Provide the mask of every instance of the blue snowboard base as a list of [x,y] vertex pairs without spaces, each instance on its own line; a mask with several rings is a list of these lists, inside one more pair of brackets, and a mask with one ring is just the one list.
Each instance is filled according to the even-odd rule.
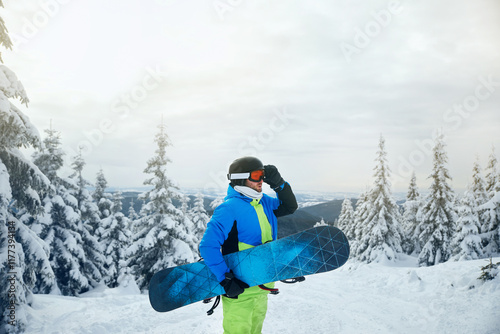
[[[258,246],[242,251],[225,255],[224,259],[235,275],[250,286],[254,286],[333,270],[340,267],[349,259],[349,244],[347,238],[338,228],[330,226],[319,226]],[[224,294],[224,290],[204,261],[168,268],[160,271],[152,277],[149,287],[149,297],[152,307],[159,312],[167,312],[186,305]]]

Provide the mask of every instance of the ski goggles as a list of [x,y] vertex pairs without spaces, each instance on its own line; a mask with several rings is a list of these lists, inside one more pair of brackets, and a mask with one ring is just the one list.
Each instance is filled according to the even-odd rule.
[[255,171],[243,173],[236,173],[228,174],[228,178],[229,180],[242,179],[247,179],[253,182],[259,182],[263,180],[265,175],[264,170],[255,170]]

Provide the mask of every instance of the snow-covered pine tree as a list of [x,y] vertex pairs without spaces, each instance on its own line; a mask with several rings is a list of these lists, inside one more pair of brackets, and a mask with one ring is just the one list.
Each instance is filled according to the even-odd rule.
[[189,203],[191,200],[191,198],[187,195],[182,195],[180,199],[181,205],[180,209],[184,215],[187,215],[189,210]]
[[[7,27],[6,26],[4,20],[0,16],[0,45],[1,45],[7,49],[11,50],[12,48],[12,42],[9,36]],[[0,52],[0,63],[3,63],[3,60]],[[3,7],[3,4],[1,0],[0,3],[0,7]]]
[[470,188],[471,196],[473,196],[476,206],[474,209],[477,210],[477,213],[479,221],[479,236],[481,237],[482,241],[483,248],[489,245],[491,236],[488,232],[490,214],[489,210],[485,209],[479,209],[479,207],[488,202],[489,198],[488,193],[486,190],[486,183],[482,175],[482,172],[478,156],[476,156],[476,160],[473,165],[472,182]]
[[188,237],[186,239],[193,253],[194,258],[195,262],[199,258],[198,245],[198,241],[195,235],[195,227],[190,215],[189,203],[191,200],[190,196],[183,194],[178,193],[178,200],[180,201],[181,205],[180,209],[183,221],[182,225],[184,226]]
[[[344,232],[353,230],[355,217],[354,216],[354,210],[352,204],[352,202],[350,198],[345,197],[344,201],[343,201],[340,214],[337,221],[337,227]],[[350,237],[354,237],[353,233],[349,233]]]
[[483,241],[483,246],[486,258],[487,257],[495,256],[500,253],[500,191],[494,191],[493,196],[489,201],[482,205],[477,208],[482,213],[483,223],[481,237]]
[[24,262],[30,264],[33,268],[30,273],[25,275],[25,283],[30,286],[33,293],[48,293],[57,292],[57,285],[54,272],[50,264],[50,247],[44,240],[40,239],[38,234],[30,228],[30,223],[33,218],[29,213],[26,213],[19,218],[19,228],[23,230],[19,232],[19,237],[21,238],[25,254],[25,258]]
[[362,224],[368,216],[368,215],[371,210],[369,199],[369,194],[370,190],[368,188],[362,193],[361,193],[356,203],[354,214],[354,225],[346,226],[346,230],[343,231],[349,240],[350,244],[350,253],[354,256],[356,253],[357,248],[361,235],[361,228]]
[[130,230],[132,231],[133,222],[139,218],[139,216],[135,210],[134,207],[134,200],[132,197],[130,200],[128,212],[128,216],[127,216],[131,223]]
[[65,154],[61,147],[60,133],[56,130],[52,128],[52,122],[51,122],[49,129],[43,130],[47,135],[43,141],[44,145],[43,150],[34,152],[32,156],[35,164],[40,170],[49,180],[52,186],[56,186],[60,184],[61,180],[57,174],[64,164],[64,156]]
[[451,255],[451,248],[450,246],[455,229],[456,219],[456,213],[454,207],[454,193],[447,180],[451,180],[446,164],[448,160],[442,133],[435,138],[435,144],[433,148],[433,169],[431,175],[428,177],[432,179],[430,192],[423,203],[421,220],[418,230],[420,233],[419,238],[420,242],[423,246],[418,258],[419,266],[429,266],[448,261]]
[[[61,148],[60,133],[52,128],[52,122],[50,128],[43,131],[48,135],[43,139],[44,145],[43,151],[34,152],[33,157],[33,161],[39,168],[50,180],[50,190],[43,199],[44,211],[36,216],[25,217],[27,223],[34,232],[45,241],[49,249],[51,266],[54,264],[54,255],[61,249],[57,249],[54,242],[54,220],[59,221],[70,212],[75,213],[76,205],[76,200],[71,196],[68,197],[67,190],[68,183],[58,175],[59,171],[63,166],[65,153]],[[59,291],[56,276],[49,280],[43,278],[43,273],[37,273],[37,277],[40,276],[33,291],[39,293],[51,293]],[[59,212],[53,207],[61,207]],[[59,279],[59,281],[65,281],[65,279]],[[69,203],[66,203],[70,197]]]
[[[38,213],[41,207],[40,193],[42,196],[49,186],[50,182],[40,171],[36,166],[26,159],[19,149],[23,147],[31,147],[35,149],[41,149],[42,143],[38,132],[27,116],[9,100],[18,99],[27,106],[29,100],[21,83],[10,69],[1,64],[0,69],[0,311],[0,333],[22,333],[27,325],[27,308],[31,303],[35,276],[34,273],[48,267],[48,255],[42,241],[25,225],[15,217],[14,211],[25,212],[32,215]],[[12,44],[3,20],[0,17],[0,44],[10,50]],[[8,292],[14,287],[17,293]],[[4,7],[1,0],[0,7]]]
[[122,277],[127,274],[126,259],[126,251],[130,245],[132,234],[129,229],[130,223],[129,219],[121,212],[122,208],[122,203],[123,197],[121,192],[119,191],[113,193],[113,204],[111,208],[111,214],[107,217],[102,219],[99,233],[100,237],[100,242],[104,250],[104,255],[106,260],[105,265],[106,270],[104,279],[107,286],[113,288],[118,286]]
[[42,143],[37,130],[31,123],[27,117],[13,104],[8,100],[12,98],[19,98],[22,103],[27,105],[28,99],[22,85],[18,80],[15,74],[4,65],[0,65],[0,160],[9,172],[13,200],[18,201],[20,206],[25,206],[30,213],[40,208],[41,203],[40,198],[37,194],[46,190],[49,185],[49,181],[40,171],[40,170],[24,157],[23,153],[19,150],[22,146],[26,148],[31,147],[38,150],[42,148]]
[[452,242],[452,258],[457,261],[466,260],[475,260],[483,257],[483,251],[481,239],[479,236],[480,223],[476,208],[477,204],[472,191],[466,191],[460,202],[460,206],[458,208],[458,218],[456,226],[456,233]]
[[87,187],[91,185],[87,180],[83,178],[82,172],[86,164],[84,159],[81,153],[81,149],[80,148],[78,154],[72,158],[71,165],[73,172],[69,177],[74,185],[76,190],[74,196],[76,198],[78,205],[84,202],[88,196],[88,192]]
[[488,193],[486,189],[486,183],[482,175],[482,170],[479,161],[479,157],[476,157],[476,161],[474,162],[473,167],[472,183],[470,188],[471,194],[474,198],[477,205],[481,205],[487,202],[489,198]]
[[359,242],[356,251],[356,256],[362,261],[366,262],[395,261],[402,250],[401,244],[404,237],[402,226],[402,217],[396,202],[392,196],[391,190],[390,177],[390,170],[387,163],[384,138],[380,135],[379,145],[379,149],[377,153],[375,172],[375,183],[369,194],[370,210],[367,217],[358,228],[360,231]]
[[110,208],[111,214],[115,214],[122,211],[123,207],[123,199],[124,199],[122,191],[118,190],[114,192],[111,197],[111,206]]
[[152,189],[144,193],[142,197],[147,202],[141,210],[141,217],[136,223],[135,230],[138,232],[134,235],[132,244],[126,253],[130,258],[129,263],[136,278],[137,283],[140,289],[146,289],[148,283],[155,272],[168,267],[187,263],[194,260],[193,253],[189,245],[192,236],[188,235],[187,228],[184,224],[184,218],[181,211],[174,206],[172,200],[179,197],[177,189],[167,175],[167,165],[170,161],[166,155],[166,149],[170,144],[169,139],[165,131],[165,127],[162,123],[159,127],[160,130],[155,139],[158,146],[155,156],[149,160],[144,173],[152,176],[143,181],[145,185],[152,186]]
[[87,186],[91,184],[83,177],[83,170],[85,163],[80,151],[77,156],[74,157],[71,165],[74,172],[68,180],[73,186],[69,188],[71,195],[76,198],[78,208],[80,215],[79,230],[81,237],[81,246],[84,252],[86,262],[84,268],[82,269],[91,286],[94,287],[101,281],[105,270],[104,266],[105,260],[102,248],[98,240],[97,233],[100,223],[97,205],[93,201]]
[[[50,263],[55,275],[55,278],[59,292],[64,295],[74,296],[78,294],[89,290],[90,284],[84,269],[88,261],[87,261],[82,247],[81,224],[81,219],[76,200],[67,188],[59,186],[56,193],[44,200],[45,213],[36,218],[40,229],[40,237],[49,245],[50,251]],[[42,286],[39,287],[40,292],[49,292]]]
[[420,215],[419,211],[422,205],[422,201],[417,187],[415,171],[413,172],[407,194],[405,203],[403,205],[404,210],[403,217],[403,226],[406,237],[403,243],[403,250],[408,254],[413,254],[411,253],[419,254],[422,246],[419,241],[418,237],[420,233],[419,229],[420,223]]
[[492,148],[486,169],[486,187],[485,189],[490,199],[495,195],[495,192],[500,192],[500,172],[498,167],[498,163],[495,152],[495,148],[492,144]]
[[497,256],[500,254],[500,191],[496,191],[491,199],[487,202],[479,207],[478,209],[485,212],[488,216],[488,221],[489,223],[486,228],[487,230],[481,234],[482,240],[488,240],[488,243],[484,247],[485,255],[486,257]]
[[141,217],[141,218],[146,216],[150,213],[148,212],[149,206],[145,205],[147,204],[147,198],[146,193],[142,193],[138,195],[137,199],[141,201],[141,204],[139,213],[139,217]]
[[500,253],[500,177],[497,159],[495,153],[495,147],[493,145],[486,169],[486,190],[489,200],[484,204],[479,206],[480,218],[482,224],[481,231],[481,235],[486,256],[493,256],[498,253]]
[[[50,265],[48,256],[49,252],[47,245],[24,223],[22,219],[17,219],[8,208],[9,203],[12,199],[9,193],[11,189],[8,178],[9,174],[4,164],[0,160],[0,280],[0,303],[2,311],[0,318],[0,333],[22,333],[27,325],[27,308],[32,302],[32,293],[35,286],[41,279],[46,286],[54,286],[54,274]],[[18,208],[22,208],[22,204],[17,201]],[[26,211],[26,216],[37,213],[30,213]]]
[[110,198],[111,198],[110,194],[106,193],[107,183],[102,167],[98,172],[96,178],[95,189],[92,194],[92,198],[93,198],[98,207],[98,214],[101,219],[108,217],[111,213],[112,202]]
[[225,202],[224,201],[224,197],[222,196],[220,197],[216,197],[212,202],[211,200],[210,206],[213,212],[221,203]]
[[88,260],[83,244],[83,236],[88,233],[84,232],[77,198],[73,196],[79,192],[77,184],[74,180],[62,178],[58,174],[63,165],[64,152],[61,148],[59,133],[51,128],[45,132],[49,135],[44,139],[45,148],[44,152],[35,152],[33,156],[35,164],[49,176],[51,183],[51,191],[43,198],[44,211],[31,219],[31,227],[46,243],[50,250],[50,263],[55,275],[56,287],[47,286],[43,281],[36,285],[36,291],[42,293],[59,292],[65,295],[76,295],[90,289],[93,275],[87,271],[93,266]]
[[71,168],[73,169],[73,174],[69,178],[72,182],[76,191],[73,192],[73,196],[77,199],[78,207],[80,211],[82,219],[87,230],[93,235],[99,227],[100,223],[99,210],[97,204],[93,202],[91,195],[87,187],[92,185],[91,183],[83,177],[83,169],[86,164],[80,150],[78,154],[72,158]]
[[197,193],[195,197],[194,203],[193,207],[189,210],[188,215],[193,224],[193,234],[196,246],[196,253],[198,253],[198,247],[201,240],[206,229],[208,221],[210,219],[205,209],[204,201],[204,197],[202,193]]

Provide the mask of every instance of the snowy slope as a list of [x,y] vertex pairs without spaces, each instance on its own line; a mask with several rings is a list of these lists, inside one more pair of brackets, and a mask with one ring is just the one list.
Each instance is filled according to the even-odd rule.
[[[292,285],[278,284],[282,292],[276,296],[269,296],[269,308],[263,333],[421,333],[500,333],[500,277],[485,283],[476,279],[481,274],[480,267],[487,264],[487,260],[449,262],[432,267],[417,268],[415,259],[408,257],[405,261],[390,265],[348,263],[337,271],[310,276],[305,282]],[[171,333],[210,334],[221,333],[222,309],[218,308],[211,317],[205,314],[209,306],[198,303],[167,313],[157,313],[149,305],[147,295],[138,294],[135,285],[113,289],[103,288],[92,291],[79,298],[48,295],[35,295],[27,333]],[[494,258],[494,263],[499,262],[500,258]]]

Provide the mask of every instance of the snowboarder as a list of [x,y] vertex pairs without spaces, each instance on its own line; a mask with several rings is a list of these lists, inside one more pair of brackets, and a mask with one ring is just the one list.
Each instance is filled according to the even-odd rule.
[[[223,326],[225,334],[256,333],[261,333],[267,310],[267,295],[269,291],[264,290],[257,286],[249,288],[247,284],[234,276],[223,259],[223,255],[250,248],[277,239],[277,217],[293,213],[297,208],[297,202],[289,184],[285,182],[275,166],[271,165],[264,166],[260,160],[254,157],[242,157],[234,161],[229,167],[228,178],[230,182],[224,202],[218,206],[208,224],[200,245],[200,252],[206,263],[222,285],[226,293],[222,298],[223,312]],[[262,193],[263,182],[267,183],[277,194],[277,198]]]

